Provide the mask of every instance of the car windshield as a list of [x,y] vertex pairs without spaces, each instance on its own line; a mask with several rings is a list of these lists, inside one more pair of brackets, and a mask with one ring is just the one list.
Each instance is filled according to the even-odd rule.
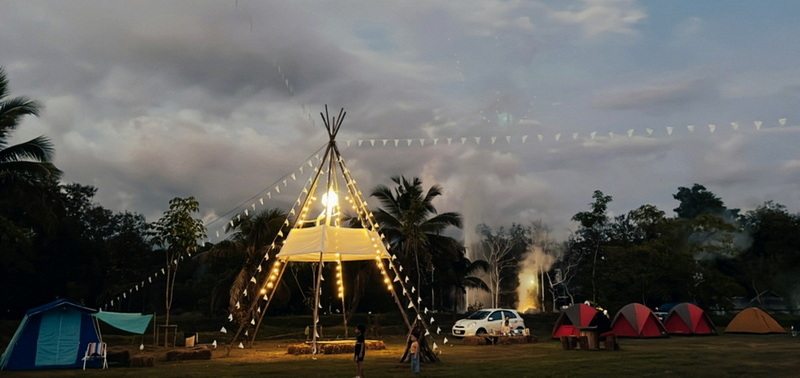
[[478,319],[482,319],[486,317],[489,313],[489,311],[476,311],[476,312],[468,316],[467,319],[477,320]]

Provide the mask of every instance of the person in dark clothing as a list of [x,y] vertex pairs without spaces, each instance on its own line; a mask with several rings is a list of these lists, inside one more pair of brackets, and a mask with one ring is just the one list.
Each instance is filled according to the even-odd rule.
[[365,355],[365,351],[366,349],[364,331],[365,333],[365,326],[362,324],[357,325],[355,330],[356,334],[356,342],[354,350],[354,360],[357,366],[357,374],[356,378],[364,378],[363,369],[363,362]]

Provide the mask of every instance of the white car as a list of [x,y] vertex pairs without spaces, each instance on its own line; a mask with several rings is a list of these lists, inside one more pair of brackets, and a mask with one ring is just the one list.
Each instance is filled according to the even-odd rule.
[[525,328],[524,321],[515,309],[482,309],[473,313],[466,318],[457,321],[452,328],[452,335],[458,337],[486,334],[495,334],[503,331],[503,325],[505,317],[509,317],[509,330],[520,332]]

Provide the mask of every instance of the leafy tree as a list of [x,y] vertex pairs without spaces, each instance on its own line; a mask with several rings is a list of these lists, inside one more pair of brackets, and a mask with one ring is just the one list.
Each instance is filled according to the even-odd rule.
[[790,298],[797,287],[796,278],[800,272],[800,215],[789,214],[785,206],[768,201],[752,211],[748,211],[741,218],[744,230],[751,237],[751,243],[737,258],[740,268],[740,281],[742,285],[749,288],[752,295],[757,295],[766,290],[772,290]]
[[603,258],[601,251],[603,243],[607,240],[608,224],[607,207],[613,198],[604,194],[599,190],[595,190],[592,197],[596,201],[590,204],[590,211],[579,212],[572,217],[572,220],[580,223],[580,227],[576,233],[576,239],[572,246],[573,248],[577,248],[578,253],[586,255],[591,255],[591,266],[590,283],[592,295],[591,298],[594,303],[597,299],[597,271],[598,257]]
[[677,193],[672,197],[680,202],[679,206],[674,209],[679,218],[691,219],[703,214],[711,214],[726,217],[731,216],[736,217],[738,214],[738,209],[734,209],[730,210],[726,208],[722,200],[713,193],[709,191],[702,185],[695,183],[691,188],[679,187]]
[[[206,229],[201,219],[193,218],[192,213],[199,213],[199,202],[192,196],[185,198],[176,197],[169,201],[169,210],[165,211],[162,217],[152,225],[152,233],[151,244],[163,248],[166,261],[166,266],[164,274],[166,278],[165,291],[165,305],[166,311],[165,326],[169,326],[169,321],[173,298],[175,283],[179,264],[185,255],[189,256],[198,249],[197,241],[205,238]],[[165,335],[165,346],[168,339],[168,331]]]
[[432,255],[453,251],[458,242],[453,238],[443,234],[448,227],[462,228],[461,214],[453,212],[438,213],[433,203],[434,199],[442,194],[442,188],[436,184],[425,191],[419,178],[408,180],[403,176],[391,178],[396,185],[394,189],[381,185],[374,188],[371,195],[379,200],[382,207],[374,214],[393,251],[397,251],[399,261],[411,271],[411,277],[415,279],[417,288],[422,291],[426,272],[431,268]]

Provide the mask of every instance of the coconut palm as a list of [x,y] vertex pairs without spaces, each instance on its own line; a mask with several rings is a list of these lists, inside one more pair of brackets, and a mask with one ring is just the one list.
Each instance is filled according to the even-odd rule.
[[458,241],[442,233],[449,227],[462,228],[461,214],[454,212],[447,212],[439,214],[433,204],[433,200],[442,194],[442,187],[435,185],[424,191],[420,178],[409,180],[402,176],[396,176],[391,179],[397,185],[394,189],[381,185],[373,189],[371,195],[379,200],[382,207],[374,214],[393,251],[396,251],[401,262],[412,271],[412,278],[416,279],[417,288],[422,289],[424,273],[431,270],[433,256],[457,250]]
[[288,214],[280,209],[273,208],[265,210],[257,214],[234,218],[226,228],[226,232],[233,232],[228,238],[218,243],[201,258],[205,261],[238,260],[240,269],[232,272],[228,277],[221,277],[214,292],[221,292],[220,288],[225,286],[229,287],[229,309],[239,322],[246,322],[257,315],[250,313],[251,307],[249,303],[237,303],[244,299],[257,299],[258,295],[242,296],[246,289],[255,294],[257,288],[250,282],[250,278],[255,274],[268,249],[284,227]]
[[40,104],[23,96],[9,98],[8,80],[4,69],[0,66],[0,185],[4,186],[18,183],[23,185],[42,178],[57,177],[62,173],[52,163],[53,147],[48,138],[41,136],[19,144],[9,146],[8,142],[11,132],[17,128],[21,119],[27,115],[39,116]]

